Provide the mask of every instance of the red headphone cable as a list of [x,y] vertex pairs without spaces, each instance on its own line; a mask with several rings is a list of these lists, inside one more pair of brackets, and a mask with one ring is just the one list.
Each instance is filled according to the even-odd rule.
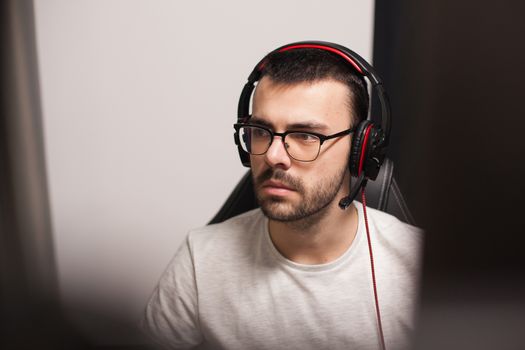
[[366,209],[366,204],[365,185],[362,188],[362,205],[366,231],[368,243],[370,262],[372,279],[373,284],[373,288],[375,303],[376,313],[378,325],[379,336],[381,344],[381,349],[386,350],[386,348],[383,331],[380,311],[377,290],[377,286],[375,274],[374,261],[371,240]]

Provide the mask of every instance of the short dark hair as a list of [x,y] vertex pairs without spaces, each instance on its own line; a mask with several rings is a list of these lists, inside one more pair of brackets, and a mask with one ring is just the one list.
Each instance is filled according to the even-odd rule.
[[268,76],[273,82],[285,84],[290,84],[306,82],[313,82],[321,80],[330,79],[340,82],[349,87],[350,94],[349,99],[350,108],[354,110],[352,114],[358,119],[352,122],[352,126],[367,118],[369,103],[369,97],[365,80],[349,63],[339,56],[321,49],[296,49],[288,51],[274,53],[268,56],[261,71],[261,77]]

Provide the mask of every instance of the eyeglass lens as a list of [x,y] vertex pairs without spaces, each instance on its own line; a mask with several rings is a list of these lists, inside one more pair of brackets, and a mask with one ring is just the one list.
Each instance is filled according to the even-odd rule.
[[[319,153],[320,147],[320,139],[315,135],[309,133],[297,132],[291,132],[286,135],[284,140],[283,140],[285,148],[290,157],[300,161],[311,161],[316,159]],[[272,134],[267,130],[262,128],[251,126],[244,126],[239,129],[240,138],[243,150],[253,155],[261,155],[266,153],[272,142]]]

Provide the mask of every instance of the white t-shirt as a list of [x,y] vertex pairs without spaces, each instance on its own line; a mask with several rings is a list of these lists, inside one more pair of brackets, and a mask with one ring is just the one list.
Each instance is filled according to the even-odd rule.
[[[346,349],[380,349],[369,256],[362,205],[354,201],[358,211],[359,220],[357,234],[349,249],[335,261],[318,265],[307,265],[295,263],[282,256],[273,245],[268,232],[268,220],[260,210],[256,209],[219,224],[207,226],[190,232],[164,273],[148,304],[143,326],[157,343],[171,349],[186,349],[199,345],[203,349]],[[390,215],[367,207],[369,225],[373,250],[379,301],[386,346],[388,350],[407,348],[414,325],[414,314],[417,298],[422,232]]]

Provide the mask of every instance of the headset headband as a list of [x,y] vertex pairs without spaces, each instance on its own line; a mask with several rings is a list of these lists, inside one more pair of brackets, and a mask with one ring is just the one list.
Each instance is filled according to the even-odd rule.
[[[379,76],[368,62],[352,50],[340,45],[328,42],[318,41],[304,41],[288,44],[280,47],[266,55],[255,67],[249,76],[248,80],[243,89],[239,100],[237,120],[240,124],[249,115],[250,99],[256,82],[260,79],[263,68],[269,56],[278,52],[283,52],[298,49],[319,49],[327,51],[337,55],[344,59],[360,74],[369,80],[379,99],[381,110],[380,123],[383,134],[380,147],[384,148],[388,145],[389,141],[391,126],[391,114],[389,101],[381,80]],[[370,112],[366,120],[371,120]]]

